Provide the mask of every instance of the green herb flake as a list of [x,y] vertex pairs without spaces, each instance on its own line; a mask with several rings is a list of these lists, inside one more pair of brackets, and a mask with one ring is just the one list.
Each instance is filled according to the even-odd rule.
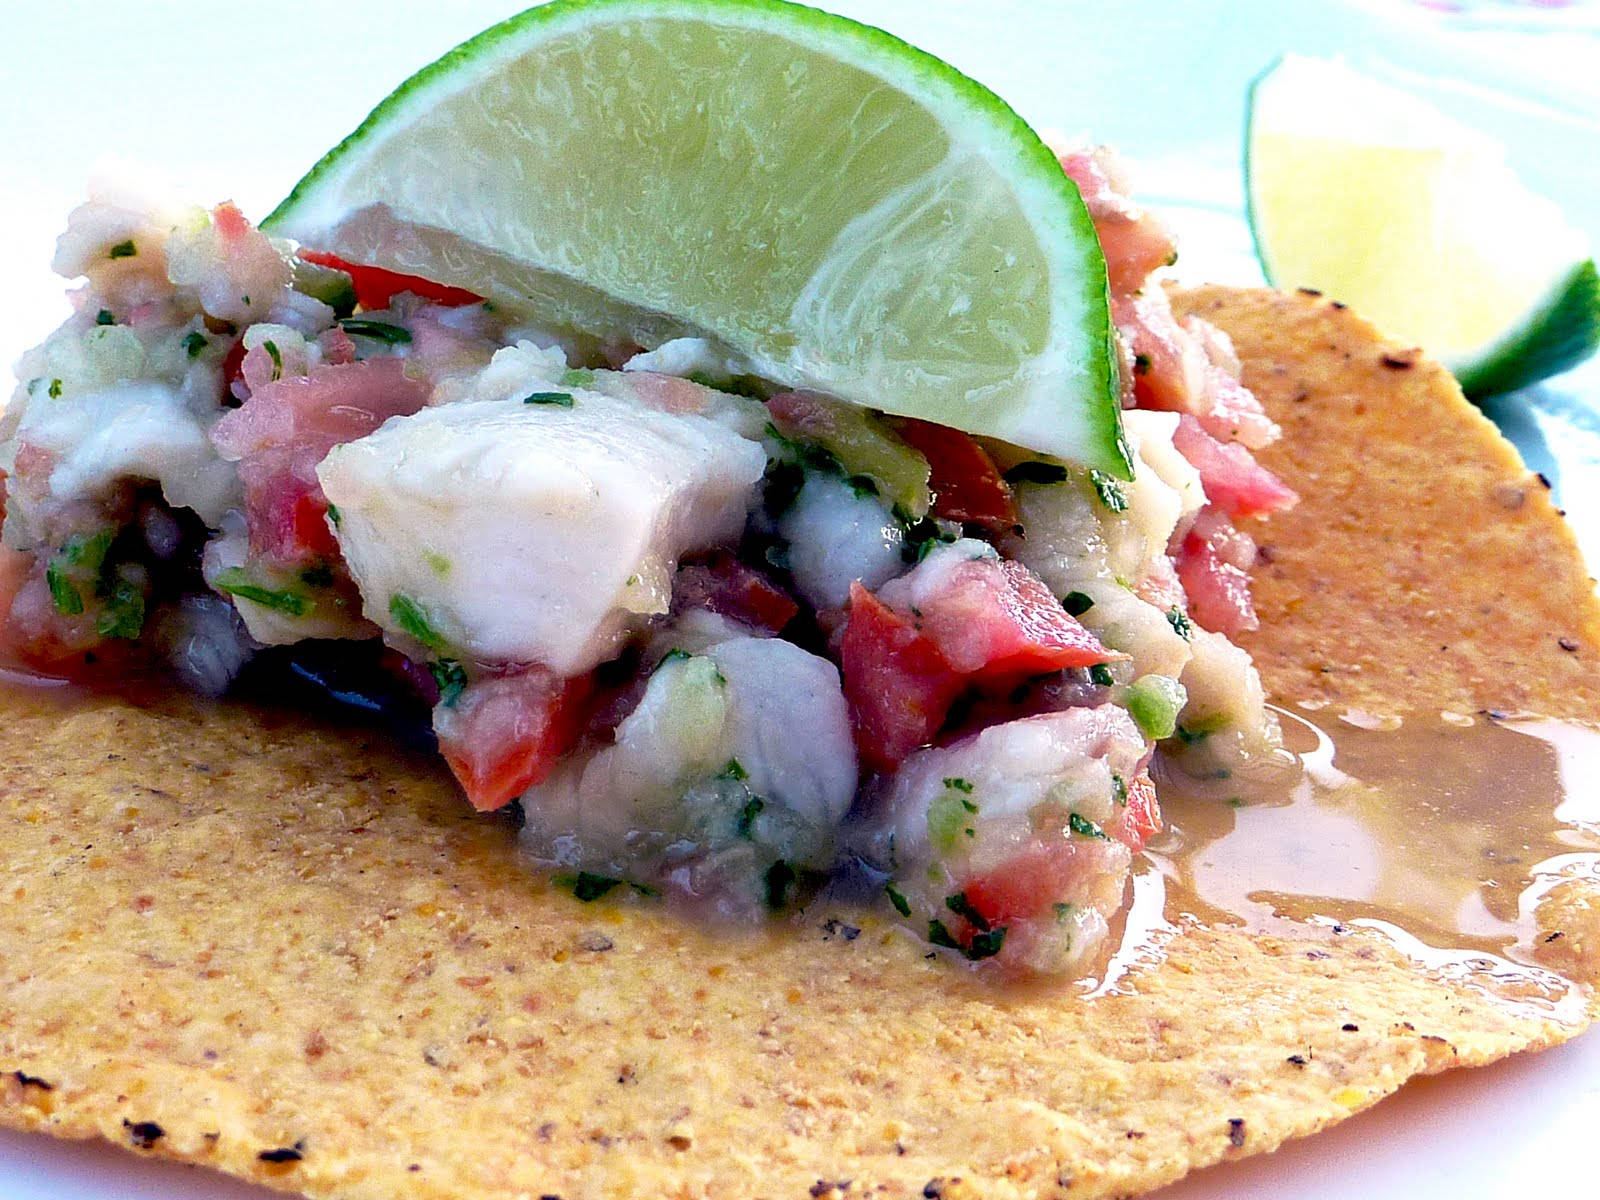
[[190,360],[196,359],[209,345],[208,339],[197,331],[190,331],[182,340],[182,346]]
[[449,707],[454,706],[467,685],[467,676],[463,666],[459,661],[451,658],[442,658],[427,664],[427,668],[440,692],[439,703]]
[[412,340],[412,334],[403,327],[390,323],[364,318],[349,317],[340,320],[339,324],[347,334],[362,337],[388,345],[396,345],[409,344]]
[[431,650],[438,651],[445,649],[445,639],[433,626],[423,606],[417,600],[398,592],[391,595],[388,607],[389,615],[403,632]]
[[48,398],[57,399],[62,395],[63,387],[62,379],[54,378],[50,382],[47,391]]
[[63,571],[53,562],[47,565],[45,576],[55,610],[60,614],[69,616],[82,614],[84,610],[83,600],[76,587]]
[[1102,471],[1092,470],[1090,474],[1091,482],[1102,505],[1111,512],[1119,514],[1127,510],[1129,503],[1124,484]]
[[969,780],[959,777],[947,777],[942,780],[943,786],[947,789],[953,790],[968,794],[973,792],[974,786]]
[[1134,370],[1136,374],[1141,375],[1148,374],[1152,365],[1152,361],[1149,355],[1142,354],[1136,354],[1134,362]]
[[659,666],[664,666],[669,663],[687,660],[692,657],[688,652],[680,648],[673,648],[666,653],[661,660]]
[[1192,640],[1193,634],[1192,622],[1188,615],[1178,606],[1174,604],[1165,614],[1168,621],[1176,633],[1186,641]]
[[575,402],[571,393],[551,391],[531,393],[522,400],[524,405],[545,405],[566,408],[574,407]]
[[1246,801],[1241,797],[1237,796],[1233,796],[1228,798],[1226,802],[1229,807],[1236,809],[1242,808],[1246,805]]
[[281,380],[283,373],[283,363],[281,354],[275,342],[269,339],[263,342],[262,346],[267,352],[273,363],[273,369],[270,382],[275,382]]
[[736,818],[735,827],[737,835],[747,839],[751,837],[754,823],[756,819],[765,808],[765,801],[760,797],[752,795],[741,808]]
[[98,326],[111,326],[116,324],[114,316],[110,310],[102,308],[97,312],[94,323]]
[[737,758],[732,758],[727,763],[720,774],[719,778],[739,781],[744,781],[748,779],[748,773]]
[[891,882],[885,884],[884,890],[891,903],[899,914],[904,917],[909,917],[911,913],[911,907],[907,897]]
[[142,631],[146,614],[145,598],[141,589],[130,580],[118,580],[108,596],[105,607],[96,619],[96,631],[102,637],[136,640]]
[[845,482],[850,487],[855,498],[860,499],[872,498],[879,495],[880,490],[876,482],[867,475],[858,474],[847,477]]
[[968,945],[964,946],[952,936],[942,922],[936,919],[929,922],[928,941],[933,945],[957,950],[970,961],[977,961],[991,957],[999,953],[1003,945],[1007,927],[1002,926],[993,930],[976,934]]
[[576,899],[583,902],[592,902],[602,897],[618,886],[622,880],[585,871],[581,871],[574,876],[559,876],[555,881],[570,888]]
[[1088,595],[1080,591],[1072,591],[1062,598],[1062,604],[1067,613],[1075,618],[1080,617],[1094,607],[1094,600]]
[[1074,909],[1074,905],[1068,902],[1057,902],[1052,905],[1057,923],[1061,923],[1067,920],[1070,916]]
[[114,532],[108,528],[89,535],[76,535],[68,539],[61,548],[62,557],[71,565],[80,566],[90,571],[98,571],[102,566],[113,540]]
[[1109,667],[1105,664],[1094,664],[1089,669],[1091,682],[1098,686],[1107,687],[1113,686],[1115,681]]
[[309,586],[320,588],[328,588],[334,585],[334,575],[332,569],[326,564],[319,564],[302,570],[300,577],[301,581]]
[[311,607],[309,599],[304,595],[292,589],[277,590],[265,587],[252,581],[242,567],[234,567],[221,571],[211,583],[215,589],[232,596],[250,601],[272,610],[296,617],[303,616]]
[[1120,806],[1126,806],[1129,796],[1128,784],[1122,775],[1113,773],[1112,779],[1113,800]]
[[128,239],[111,246],[108,251],[108,258],[114,260],[137,256],[137,248],[133,240]]
[[1072,833],[1082,836],[1102,840],[1111,840],[1108,836],[1098,825],[1079,814],[1075,812],[1070,814],[1068,824]]
[[1069,477],[1069,472],[1066,467],[1059,464],[1033,460],[1018,463],[1005,471],[1002,477],[1007,483],[1020,484],[1054,485],[1065,482]]
[[976,929],[983,932],[988,932],[991,926],[988,920],[972,906],[963,890],[945,897],[945,904],[948,909],[964,919]]
[[570,387],[589,387],[594,383],[596,376],[593,370],[578,368],[565,370],[560,380],[562,385]]
[[1190,728],[1180,724],[1175,727],[1175,736],[1186,746],[1191,746],[1200,743],[1210,736],[1211,730]]
[[342,514],[335,504],[329,503],[327,507],[327,514],[331,522],[336,528],[341,524]]

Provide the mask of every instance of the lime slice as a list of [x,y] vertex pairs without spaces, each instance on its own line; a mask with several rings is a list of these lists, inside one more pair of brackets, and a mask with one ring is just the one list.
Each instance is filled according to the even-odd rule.
[[938,60],[880,31],[826,13],[773,0],[562,0],[523,13],[477,36],[408,80],[309,173],[265,223],[272,231],[348,258],[461,285],[548,324],[656,345],[674,335],[708,336],[747,361],[752,372],[787,386],[814,388],[862,405],[945,424],[1130,477],[1120,424],[1104,262],[1084,204],[1042,141],[997,96]]
[[1287,56],[1253,84],[1249,104],[1246,163],[1250,221],[1264,272],[1274,285],[1312,287],[1353,305],[1391,337],[1421,345],[1452,368],[1468,395],[1481,396],[1521,387],[1573,366],[1600,346],[1600,284],[1587,239],[1551,202],[1528,191],[1506,165],[1501,144],[1445,116],[1424,100],[1359,74],[1342,63]]

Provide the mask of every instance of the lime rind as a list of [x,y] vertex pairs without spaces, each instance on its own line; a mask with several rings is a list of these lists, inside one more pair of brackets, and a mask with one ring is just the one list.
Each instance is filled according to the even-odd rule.
[[[512,16],[452,50],[407,80],[311,169],[263,224],[273,231],[309,242],[326,239],[355,206],[341,184],[413,120],[564,32],[624,22],[677,19],[792,37],[804,48],[817,47],[912,98],[934,116],[950,140],[949,159],[983,159],[994,174],[1008,181],[1048,263],[1051,343],[1022,363],[1015,383],[1023,398],[970,395],[971,403],[928,412],[917,396],[851,394],[848,375],[809,370],[816,362],[758,353],[726,329],[707,330],[690,316],[684,330],[717,334],[782,384],[824,386],[846,398],[908,415],[923,415],[1130,478],[1131,462],[1120,428],[1120,395],[1104,262],[1083,200],[1048,148],[1003,99],[940,60],[881,30],[813,9],[766,0],[562,0]],[[614,296],[622,310],[644,308],[638,328],[659,333],[674,328],[674,314]],[[447,263],[434,273],[440,281],[473,288],[478,279],[450,276]],[[549,280],[568,275],[544,262],[531,264]],[[575,279],[579,294],[589,283]]]
[[1531,314],[1528,320],[1476,358],[1471,364],[1452,367],[1465,395],[1474,400],[1523,388],[1571,369],[1600,350],[1600,276],[1593,258],[1576,266],[1552,292],[1549,302]]

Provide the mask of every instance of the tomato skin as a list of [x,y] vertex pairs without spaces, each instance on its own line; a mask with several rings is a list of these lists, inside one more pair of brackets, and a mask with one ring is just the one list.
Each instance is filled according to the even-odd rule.
[[956,429],[908,417],[895,423],[899,436],[927,459],[931,471],[929,485],[934,495],[932,511],[936,516],[961,523],[975,525],[994,535],[1016,528],[1020,520],[1012,492],[989,455],[974,438]]
[[705,608],[720,615],[778,634],[800,611],[797,601],[757,570],[723,549],[701,560],[680,567],[673,586],[674,610]]
[[452,704],[438,704],[433,714],[440,750],[475,810],[496,811],[548,776],[560,756],[571,748],[581,732],[594,683],[592,675],[564,678],[534,664],[514,673],[481,679],[467,686]]
[[359,305],[364,310],[380,310],[388,307],[395,294],[409,292],[433,303],[446,306],[463,306],[482,302],[482,297],[465,289],[437,283],[425,278],[376,267],[351,263],[330,253],[301,249],[298,256],[309,263],[344,271],[351,276]]
[[840,643],[842,686],[854,720],[858,750],[865,766],[873,770],[891,770],[915,749],[931,741],[966,684],[931,638],[918,631],[912,619],[886,605],[858,582],[852,584],[848,616]]

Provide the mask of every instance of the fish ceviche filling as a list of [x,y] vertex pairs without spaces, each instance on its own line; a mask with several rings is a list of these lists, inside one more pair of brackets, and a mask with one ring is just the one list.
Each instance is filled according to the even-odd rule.
[[1162,827],[1151,773],[1154,758],[1197,777],[1225,778],[1282,754],[1254,667],[1229,637],[1255,627],[1247,574],[1256,546],[1233,522],[1292,505],[1295,495],[1251,456],[1279,433],[1244,386],[1227,337],[1198,319],[1177,320],[1151,274],[1175,255],[1161,224],[1128,200],[1105,151],[1068,146],[1059,157],[1086,200],[1106,253],[1125,384],[1123,423],[1136,470],[1128,482],[944,427],[767,386],[698,338],[653,347],[554,335],[462,290],[336,259],[266,237],[233,206],[167,212],[102,185],[71,217],[53,267],[88,281],[73,294],[74,316],[19,362],[20,385],[0,424],[0,468],[5,471],[4,652],[38,674],[95,682],[170,670],[200,693],[222,694],[250,659],[274,646],[360,656],[430,707],[439,750],[474,808],[522,807],[522,844],[589,899],[623,882],[743,920],[798,903],[832,876],[872,887],[883,910],[934,945],[1012,973],[1082,973],[1105,938],[1135,854]]

